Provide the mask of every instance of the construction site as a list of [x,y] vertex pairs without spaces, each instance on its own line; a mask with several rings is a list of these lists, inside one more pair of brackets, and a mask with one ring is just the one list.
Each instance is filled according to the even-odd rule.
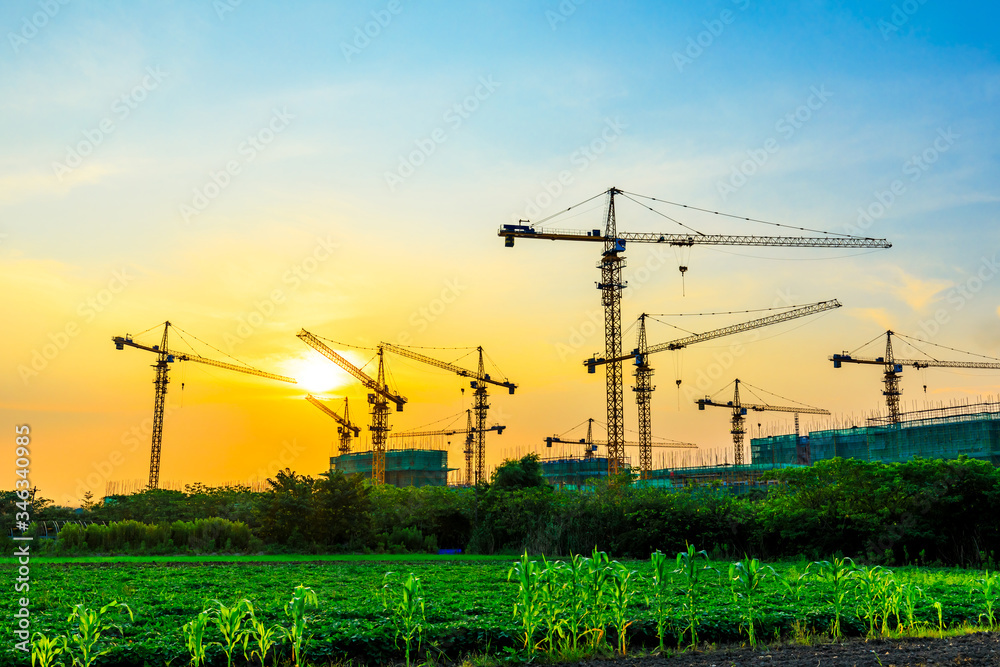
[[[799,435],[799,415],[832,417],[828,410],[786,398],[736,378],[716,394],[695,400],[699,412],[718,407],[728,411],[732,446],[726,455],[700,453],[698,444],[653,436],[652,405],[654,393],[652,357],[659,354],[841,308],[837,298],[800,305],[734,311],[678,314],[687,316],[756,314],[739,322],[695,333],[662,319],[671,315],[642,313],[627,328],[636,334],[634,349],[624,352],[621,305],[626,244],[660,244],[683,250],[699,245],[792,248],[888,249],[888,240],[820,232],[815,236],[749,236],[628,232],[617,229],[616,196],[644,205],[670,203],[613,188],[604,192],[603,229],[576,230],[547,228],[524,221],[503,225],[497,233],[509,249],[517,239],[579,242],[598,246],[599,292],[604,315],[604,353],[582,361],[587,373],[604,372],[606,420],[597,424],[605,431],[603,439],[595,439],[593,417],[558,435],[540,438],[528,450],[540,456],[544,478],[560,488],[580,489],[625,472],[649,486],[669,487],[713,483],[737,489],[755,485],[760,476],[775,468],[802,465],[836,457],[892,462],[915,457],[951,458],[964,455],[1000,466],[1000,403],[987,401],[907,412],[900,411],[899,377],[904,367],[1000,369],[1000,359],[944,348],[979,360],[943,360],[922,350],[917,340],[889,330],[853,351],[830,355],[834,369],[852,364],[875,365],[881,369],[886,413],[847,428],[814,429],[806,435]],[[335,406],[309,393],[306,400],[336,423],[335,455],[331,456],[329,470],[366,476],[375,485],[419,486],[476,485],[489,481],[487,435],[501,435],[507,426],[489,422],[489,389],[503,389],[512,396],[517,386],[500,371],[480,346],[464,348],[414,348],[386,342],[367,347],[338,342],[301,329],[296,337],[349,375],[365,392],[369,424],[363,424],[350,412],[357,404],[344,395]],[[402,411],[410,401],[391,385],[386,366],[391,356],[463,378],[471,392],[471,406],[444,427],[391,432],[390,414]],[[113,337],[116,349],[133,348],[156,354],[153,423],[148,488],[158,488],[164,409],[170,365],[178,361],[191,361],[294,385],[295,379],[170,348],[171,322],[165,322],[159,344],[140,344],[131,335]],[[746,417],[751,411],[795,414],[795,431],[751,439],[749,461],[745,455]],[[638,437],[627,440],[625,425],[625,362],[631,362]],[[647,322],[663,322],[686,334],[660,343],[648,341]],[[368,350],[372,369],[351,362],[338,349]],[[919,353],[906,359],[893,353],[893,337]],[[858,353],[885,336],[885,351],[878,356]],[[450,438],[461,444],[460,461],[449,461]],[[469,355],[475,359],[470,368],[458,363]],[[195,338],[173,327],[177,336]],[[437,350],[433,357],[416,350]],[[688,266],[679,264],[682,280]],[[653,450],[661,452],[654,466]],[[586,432],[570,433],[586,425]],[[553,445],[562,448],[554,457]]]
[[885,417],[870,417],[865,425],[811,431],[806,435],[798,436],[794,433],[751,439],[751,460],[754,465],[804,465],[837,457],[889,463],[906,461],[913,458],[948,459],[962,455],[1000,466],[1000,402],[992,400],[917,411],[900,413],[899,420],[894,422]]

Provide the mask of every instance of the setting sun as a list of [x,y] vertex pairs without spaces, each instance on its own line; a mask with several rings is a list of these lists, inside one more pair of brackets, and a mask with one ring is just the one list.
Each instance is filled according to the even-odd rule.
[[291,360],[285,366],[285,372],[296,379],[300,386],[311,393],[326,393],[347,387],[354,381],[350,376],[316,353],[309,353],[307,357]]

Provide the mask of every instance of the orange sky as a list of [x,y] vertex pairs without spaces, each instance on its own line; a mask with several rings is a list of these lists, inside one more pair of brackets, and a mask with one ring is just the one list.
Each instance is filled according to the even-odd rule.
[[[739,1],[731,24],[690,62],[677,58],[718,13],[690,3],[637,3],[620,12],[587,2],[556,23],[537,3],[407,6],[359,53],[343,49],[379,7],[360,4],[243,5],[220,16],[208,2],[114,8],[76,1],[0,55],[0,309],[0,419],[12,443],[15,423],[32,427],[31,478],[45,496],[73,505],[86,491],[101,495],[108,481],[147,479],[154,355],[134,349],[115,351],[111,338],[171,322],[221,351],[195,344],[198,353],[301,378],[303,385],[288,385],[192,363],[176,364],[171,373],[161,467],[163,482],[217,484],[272,475],[279,466],[314,475],[327,469],[337,425],[302,399],[310,388],[353,401],[355,418],[366,423],[366,392],[294,336],[300,328],[358,347],[384,341],[443,348],[481,346],[518,388],[515,396],[493,391],[491,417],[509,429],[488,439],[490,466],[509,455],[542,450],[544,437],[605,416],[604,374],[587,375],[581,361],[604,348],[597,246],[522,240],[505,249],[498,226],[528,216],[534,223],[615,186],[632,192],[799,227],[886,237],[894,248],[882,251],[627,247],[624,348],[632,349],[637,315],[753,309],[838,298],[844,308],[770,329],[654,356],[653,436],[697,443],[706,457],[732,457],[727,412],[697,410],[694,400],[708,394],[727,400],[732,379],[834,412],[834,422],[858,422],[883,405],[878,367],[832,368],[828,355],[857,347],[889,328],[958,349],[1000,358],[1000,314],[996,34],[990,8],[923,5],[902,30],[880,32],[881,11],[867,3],[775,9]],[[390,419],[394,431],[445,423],[471,406],[467,380],[391,357],[392,382],[411,401]],[[906,409],[997,393],[997,373],[909,369],[902,373]],[[796,231],[663,206],[659,215],[620,200],[619,230],[677,232],[678,222],[706,233],[776,234]],[[602,227],[600,196],[559,223],[575,230]],[[791,429],[790,415],[763,413],[748,419],[751,434]],[[662,319],[701,332],[755,316]],[[14,34],[36,8],[5,2],[0,20]],[[626,429],[636,429],[630,367],[626,365]],[[650,343],[673,339],[678,329],[651,322]],[[462,466],[457,438],[450,465]],[[372,352],[347,351],[363,364]],[[448,362],[462,353],[440,350]]]

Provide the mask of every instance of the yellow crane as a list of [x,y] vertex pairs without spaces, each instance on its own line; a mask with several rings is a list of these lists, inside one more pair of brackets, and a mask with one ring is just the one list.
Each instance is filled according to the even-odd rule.
[[[613,360],[621,358],[622,342],[620,303],[626,285],[621,275],[626,260],[623,254],[627,243],[650,243],[681,247],[704,245],[816,248],[888,248],[892,246],[887,240],[823,232],[824,236],[810,237],[705,234],[675,220],[644,203],[638,202],[636,198],[763,224],[776,224],[712,211],[627,192],[614,187],[606,191],[607,203],[603,230],[537,229],[527,221],[502,225],[497,235],[504,238],[506,247],[513,247],[516,238],[585,242],[602,244],[603,250],[597,265],[601,272],[601,280],[596,286],[601,292],[605,318],[605,358]],[[606,389],[609,450],[609,464],[615,469],[623,458],[624,426],[624,407],[622,365],[620,361],[609,361],[606,366]],[[684,227],[685,233],[622,232],[617,229],[615,203],[616,196],[622,196]],[[597,195],[556,214],[560,215],[602,196]]]
[[[557,435],[545,437],[546,447],[551,448],[553,443],[566,444],[581,444],[585,445],[584,459],[592,459],[599,446],[608,446],[608,441],[593,440],[592,426],[595,419],[589,418],[586,438],[576,440],[566,439]],[[677,441],[659,442],[649,442],[644,445],[642,441],[637,442],[631,441],[624,441],[624,446],[639,447],[641,452],[646,446],[650,449],[655,448],[688,449],[695,449],[699,447],[695,444]],[[648,477],[648,469],[646,472]]]
[[738,378],[734,380],[735,387],[733,400],[725,403],[719,403],[706,396],[705,398],[696,400],[699,410],[704,410],[706,406],[730,408],[732,412],[731,423],[731,433],[733,437],[734,449],[734,465],[744,465],[743,445],[745,433],[744,424],[746,413],[750,410],[757,412],[770,411],[795,413],[797,418],[798,414],[808,414],[831,415],[828,410],[803,406],[779,406],[760,403],[741,402],[739,390],[741,382]]
[[306,400],[339,423],[337,430],[340,439],[338,450],[341,455],[350,453],[352,446],[352,440],[360,435],[360,428],[351,422],[349,416],[349,406],[347,397],[344,398],[343,416],[342,416],[311,394],[306,396]]
[[149,346],[135,342],[130,334],[111,337],[117,350],[122,350],[127,346],[155,353],[157,357],[154,385],[154,403],[150,466],[148,488],[153,489],[158,488],[165,400],[168,382],[169,364],[178,361],[193,361],[211,366],[291,383],[297,383],[293,378],[261,371],[249,366],[232,364],[207,358],[191,353],[179,353],[170,351],[168,347],[168,333],[172,323],[166,320],[160,344]]
[[377,347],[378,365],[377,378],[372,378],[345,358],[333,350],[312,333],[302,329],[296,336],[353,376],[364,386],[369,389],[368,402],[372,406],[370,430],[372,434],[372,483],[378,485],[385,484],[385,443],[390,428],[388,423],[389,403],[394,403],[397,411],[401,411],[408,399],[391,391],[385,382],[384,357],[383,345]]
[[[465,435],[465,443],[463,451],[465,456],[465,470],[464,483],[468,485],[474,484],[473,462],[474,452],[474,438],[479,432],[478,427],[474,426],[472,420],[472,410],[466,410],[467,421],[465,429],[446,429],[427,431],[410,431],[391,434],[389,438],[403,439],[408,437],[441,436],[449,436],[459,434]],[[507,426],[501,425],[494,425],[483,429],[483,433],[493,431],[500,435]]]
[[468,370],[451,363],[438,360],[404,347],[382,342],[381,346],[392,353],[455,373],[463,377],[472,378],[470,385],[474,391],[476,424],[475,429],[475,457],[474,484],[486,481],[485,470],[485,440],[487,415],[489,406],[487,384],[491,384],[507,388],[509,393],[513,395],[517,385],[505,379],[501,380],[492,379],[485,371],[483,347],[478,346],[478,366],[476,371]]
[[[888,329],[885,333],[886,341],[886,351],[884,357],[857,357],[846,351],[841,354],[833,354],[830,358],[835,368],[840,368],[843,363],[883,365],[884,395],[886,399],[889,423],[898,424],[900,420],[900,400],[899,377],[905,365],[920,369],[932,367],[982,369],[1000,369],[1000,364],[997,359],[989,362],[953,361],[931,359],[902,359],[894,356],[891,338],[895,335],[906,339],[910,338]],[[962,351],[951,348],[944,348],[958,352]],[[943,346],[931,343],[937,347]]]
[[[650,355],[661,351],[681,349],[690,345],[768,326],[841,307],[840,302],[834,299],[796,307],[777,313],[697,334],[650,346],[646,343],[645,321],[649,314],[642,314],[639,319],[638,346],[630,353],[621,355],[611,360],[593,357],[585,361],[589,373],[596,373],[596,366],[631,359],[635,360],[636,368],[636,383],[635,389],[639,414],[640,452],[640,474],[644,479],[651,469],[652,450],[644,444],[651,441],[651,392],[656,388],[651,385],[652,370],[648,360]],[[609,469],[612,465],[613,451],[609,444]]]

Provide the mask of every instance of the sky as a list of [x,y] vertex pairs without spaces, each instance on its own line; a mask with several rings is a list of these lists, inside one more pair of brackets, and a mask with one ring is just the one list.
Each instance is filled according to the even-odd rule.
[[[744,311],[839,298],[842,309],[654,357],[653,437],[698,444],[702,460],[732,460],[727,411],[697,411],[696,398],[729,399],[735,377],[770,404],[800,403],[830,409],[833,417],[803,425],[858,423],[884,406],[877,366],[832,367],[828,356],[848,349],[879,355],[879,333],[898,330],[940,360],[1000,356],[1000,177],[998,9],[982,2],[604,2],[593,0],[488,3],[189,1],[135,3],[40,0],[0,5],[0,300],[4,314],[0,344],[0,420],[13,448],[15,425],[31,427],[30,478],[44,496],[72,506],[87,492],[102,496],[109,481],[141,483],[148,475],[155,356],[139,349],[116,350],[110,338],[128,333],[146,345],[157,344],[169,319],[171,349],[296,377],[296,386],[191,362],[171,366],[160,478],[171,485],[262,480],[283,467],[314,476],[328,468],[337,424],[303,400],[311,390],[338,408],[346,395],[356,420],[367,424],[366,389],[294,336],[304,327],[369,371],[378,341],[425,347],[422,353],[472,369],[482,345],[493,372],[518,384],[517,393],[492,392],[490,420],[508,428],[488,438],[488,464],[525,453],[578,454],[544,449],[546,435],[583,436],[581,423],[606,420],[603,374],[587,375],[582,360],[604,349],[596,244],[521,240],[506,249],[497,228],[524,218],[535,223],[596,197],[545,226],[600,229],[607,188],[794,227],[889,239],[891,250],[628,246],[623,321],[626,349],[633,347],[639,313],[659,314],[647,327],[651,344],[757,317]],[[386,359],[392,386],[410,402],[390,419],[394,431],[461,424],[472,401],[467,379],[392,355]],[[658,203],[652,210],[618,197],[618,230],[752,234],[805,233]],[[904,410],[997,395],[1000,371],[908,370],[902,376]],[[749,434],[789,432],[789,414],[754,413]],[[630,383],[625,389],[627,436],[635,439],[636,417]],[[452,439],[450,466],[461,467],[460,439]],[[12,488],[16,469],[10,457],[2,476]],[[897,355],[921,355],[897,340]],[[679,453],[658,448],[653,463]]]

